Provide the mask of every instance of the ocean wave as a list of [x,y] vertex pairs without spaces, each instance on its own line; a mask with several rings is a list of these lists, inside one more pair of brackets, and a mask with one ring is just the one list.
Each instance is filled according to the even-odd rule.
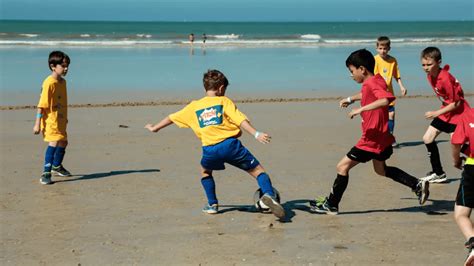
[[236,34],[231,33],[233,34],[216,35],[208,35],[208,37],[218,39],[237,39],[241,36]]
[[306,34],[299,36],[303,39],[321,39],[321,36],[317,34]]
[[27,37],[31,38],[36,37],[39,35],[37,34],[31,34],[21,33],[17,35]]
[[150,38],[153,36],[149,34],[137,34],[136,36],[140,38]]
[[80,37],[87,38],[92,36],[89,34],[81,34]]

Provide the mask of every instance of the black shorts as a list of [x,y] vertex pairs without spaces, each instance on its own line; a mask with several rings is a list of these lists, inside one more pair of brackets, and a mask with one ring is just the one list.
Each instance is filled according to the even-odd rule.
[[460,206],[464,206],[470,208],[474,208],[474,165],[465,165],[462,174],[461,183],[460,183],[456,199],[456,204]]
[[450,134],[448,133],[452,133],[455,131],[456,125],[444,121],[438,118],[434,118],[430,125],[437,129],[438,130]]
[[383,151],[379,154],[374,153],[359,149],[354,146],[346,155],[348,157],[352,160],[355,161],[363,163],[367,162],[373,159],[380,161],[384,161],[390,158],[393,153],[393,149],[392,146],[389,146]]

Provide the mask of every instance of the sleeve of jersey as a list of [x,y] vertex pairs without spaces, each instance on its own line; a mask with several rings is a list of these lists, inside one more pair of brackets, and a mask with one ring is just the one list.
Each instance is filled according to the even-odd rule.
[[248,120],[248,119],[245,114],[244,114],[238,110],[236,105],[229,99],[227,98],[224,102],[224,114],[229,118],[230,122],[237,125],[238,127],[244,120]]
[[449,104],[460,100],[461,89],[460,85],[457,81],[453,76],[450,75],[443,78],[442,82],[442,86],[447,96],[447,98],[445,98],[445,103]]
[[191,127],[191,124],[193,120],[193,114],[191,106],[191,104],[190,104],[185,107],[179,111],[169,115],[170,120],[178,126],[178,127],[183,128],[187,128]]
[[398,63],[395,59],[395,61],[393,73],[393,77],[397,79],[400,79],[400,73]]
[[51,91],[52,91],[51,84],[47,83],[44,83],[42,87],[42,90],[39,102],[37,107],[40,108],[49,108],[49,106],[51,95],[52,94]]
[[394,95],[382,87],[381,86],[377,86],[373,91],[374,94],[377,99],[381,99],[386,98],[390,102],[394,101],[396,98]]

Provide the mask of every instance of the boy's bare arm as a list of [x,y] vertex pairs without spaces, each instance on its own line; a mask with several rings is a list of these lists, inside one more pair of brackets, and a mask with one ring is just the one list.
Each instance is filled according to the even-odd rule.
[[407,92],[407,90],[404,86],[402,82],[401,78],[398,78],[396,79],[401,91],[401,95],[404,96],[406,96]]
[[358,115],[363,112],[366,111],[377,109],[381,107],[385,106],[389,104],[389,100],[386,98],[381,98],[383,99],[379,99],[369,104],[359,108],[353,109],[348,115],[351,119],[355,116]]
[[33,130],[33,133],[36,135],[40,133],[41,129],[41,119],[43,115],[42,110],[42,108],[38,108],[36,114],[36,118]]
[[174,124],[168,116],[155,125],[151,124],[148,124],[143,127],[147,129],[151,132],[157,132],[163,128],[164,128],[172,124]]
[[339,106],[344,108],[348,106],[356,101],[361,100],[362,96],[361,92],[351,96],[343,99],[339,102]]
[[460,156],[461,149],[462,145],[456,144],[452,144],[452,154],[453,164],[455,168],[462,169],[462,159]]
[[449,104],[442,108],[436,111],[429,111],[425,113],[425,118],[428,119],[433,119],[441,115],[452,111],[459,107],[461,103],[461,101],[457,101]]
[[271,137],[266,133],[257,131],[250,123],[248,120],[244,120],[239,126],[250,134],[254,136],[258,141],[264,144],[270,143]]

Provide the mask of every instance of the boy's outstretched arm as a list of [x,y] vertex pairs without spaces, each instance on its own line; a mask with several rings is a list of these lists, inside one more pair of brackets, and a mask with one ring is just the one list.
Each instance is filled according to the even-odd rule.
[[369,104],[359,108],[353,109],[348,115],[351,119],[355,116],[358,115],[363,112],[366,111],[377,109],[381,107],[385,106],[389,104],[389,100],[386,98],[381,98]]
[[37,110],[35,124],[34,123],[33,133],[36,135],[40,133],[41,129],[41,124],[40,126],[41,119],[43,115],[42,112],[42,108],[38,108]]
[[155,125],[151,124],[148,124],[143,127],[147,129],[151,132],[157,132],[163,128],[164,128],[172,124],[174,124],[168,116]]
[[397,78],[399,79],[396,79],[401,91],[401,95],[404,96],[406,96],[407,92],[407,90],[404,86],[402,82],[401,78]]
[[258,141],[264,144],[270,143],[271,137],[266,133],[257,131],[250,123],[248,120],[244,120],[239,126],[250,134],[254,136]]
[[433,119],[445,113],[450,112],[454,110],[460,106],[461,102],[462,101],[456,101],[458,102],[453,102],[440,109],[436,111],[429,111],[425,113],[425,118],[428,119]]
[[358,100],[361,100],[362,96],[361,92],[347,98],[342,99],[339,103],[339,106],[342,107],[346,108],[348,106]]

